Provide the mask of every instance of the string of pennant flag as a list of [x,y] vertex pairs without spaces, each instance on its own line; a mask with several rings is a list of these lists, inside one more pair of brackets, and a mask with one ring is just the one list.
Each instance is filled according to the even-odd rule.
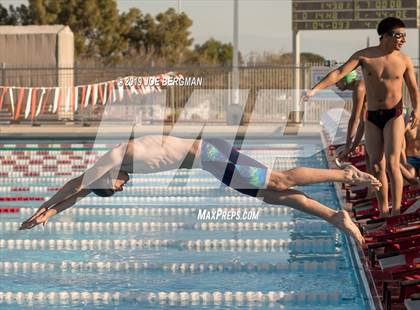
[[[161,82],[171,76],[175,73],[166,73],[154,76],[144,77],[135,77],[129,76],[108,81],[92,84],[67,87],[28,87],[0,86],[0,112],[8,102],[10,111],[14,120],[19,120],[23,111],[23,118],[33,120],[38,116],[45,113],[49,102],[52,100],[52,113],[56,114],[59,108],[60,102],[64,105],[64,112],[76,112],[80,109],[84,109],[90,105],[94,108],[98,104],[104,105],[122,101],[126,95],[130,100],[133,95],[142,95],[161,91]],[[148,82],[152,79],[153,83]]]

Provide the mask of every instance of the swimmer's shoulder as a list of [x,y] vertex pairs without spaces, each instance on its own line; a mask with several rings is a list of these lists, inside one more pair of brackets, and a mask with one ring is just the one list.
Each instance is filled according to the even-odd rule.
[[400,51],[399,50],[399,54],[398,56],[402,61],[405,64],[406,68],[409,67],[413,67],[413,63],[411,58],[406,54]]
[[357,51],[353,54],[353,57],[357,58],[372,57],[376,55],[377,55],[378,51],[377,47],[368,47]]
[[352,55],[350,59],[355,60],[356,60],[360,63],[358,64],[363,66],[363,65],[366,60],[366,59],[374,57],[377,53],[375,47],[368,47],[370,48],[365,48],[357,51]]

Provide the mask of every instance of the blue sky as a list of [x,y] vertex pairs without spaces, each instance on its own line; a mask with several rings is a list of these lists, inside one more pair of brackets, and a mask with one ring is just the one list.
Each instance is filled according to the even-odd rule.
[[[246,57],[251,51],[290,52],[292,48],[291,13],[291,0],[239,0],[239,48]],[[211,37],[224,42],[232,42],[233,32],[233,0],[180,0],[182,9],[194,21],[191,30],[195,43],[200,43]],[[300,36],[302,52],[311,52],[319,54],[328,59],[343,61],[347,59],[354,51],[365,47],[367,38],[369,36],[371,45],[375,45],[379,42],[376,30],[366,30],[326,31],[303,31]],[[171,7],[177,8],[178,0],[117,0],[119,9],[124,11],[132,7],[137,7],[144,13],[150,13],[154,15]],[[417,62],[418,54],[418,29],[407,29],[408,41],[403,51]],[[0,0],[3,5],[25,3],[27,1],[17,0]]]

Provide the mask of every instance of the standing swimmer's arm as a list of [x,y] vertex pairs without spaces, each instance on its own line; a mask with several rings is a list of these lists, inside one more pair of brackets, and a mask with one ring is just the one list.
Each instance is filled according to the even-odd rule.
[[354,139],[351,146],[349,150],[350,153],[354,151],[360,143],[361,140],[364,134],[364,130],[365,122],[362,120],[359,124],[359,125],[356,132]]
[[355,148],[359,144],[361,137],[357,137],[360,140],[356,141],[358,131],[360,135],[360,130],[362,130],[362,137],[363,135],[363,127],[364,129],[362,118],[362,112],[365,104],[366,96],[366,91],[364,81],[360,80],[357,88],[353,94],[353,104],[351,114],[348,125],[346,144],[346,151],[349,152],[353,147]]
[[409,122],[411,123],[411,127],[412,129],[416,127],[420,124],[420,96],[416,80],[416,77],[413,64],[410,58],[406,56],[406,70],[404,73],[404,79],[406,83],[409,92],[413,110],[411,114]]
[[360,61],[361,51],[359,51],[354,54],[342,65],[338,68],[332,71],[320,81],[310,90],[303,96],[303,100],[306,101],[311,97],[316,94],[317,91],[324,89],[334,84],[343,78],[347,74],[359,66],[361,63]]

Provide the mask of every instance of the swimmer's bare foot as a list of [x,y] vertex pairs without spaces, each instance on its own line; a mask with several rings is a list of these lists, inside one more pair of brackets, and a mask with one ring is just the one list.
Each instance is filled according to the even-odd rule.
[[392,209],[390,216],[397,216],[401,214],[400,210],[396,210]]
[[365,241],[359,229],[355,223],[352,220],[350,216],[347,211],[343,211],[341,210],[334,214],[330,222],[335,226],[342,230],[353,237],[358,245],[362,248],[365,243]]
[[390,211],[389,213],[389,208],[387,207],[385,207],[384,210],[380,210],[380,216],[381,218],[385,218],[391,216]]
[[345,182],[351,184],[364,184],[369,185],[375,188],[378,188],[382,186],[381,182],[371,175],[367,173],[361,171],[355,167],[351,165],[347,166],[346,166],[344,170],[345,174]]

